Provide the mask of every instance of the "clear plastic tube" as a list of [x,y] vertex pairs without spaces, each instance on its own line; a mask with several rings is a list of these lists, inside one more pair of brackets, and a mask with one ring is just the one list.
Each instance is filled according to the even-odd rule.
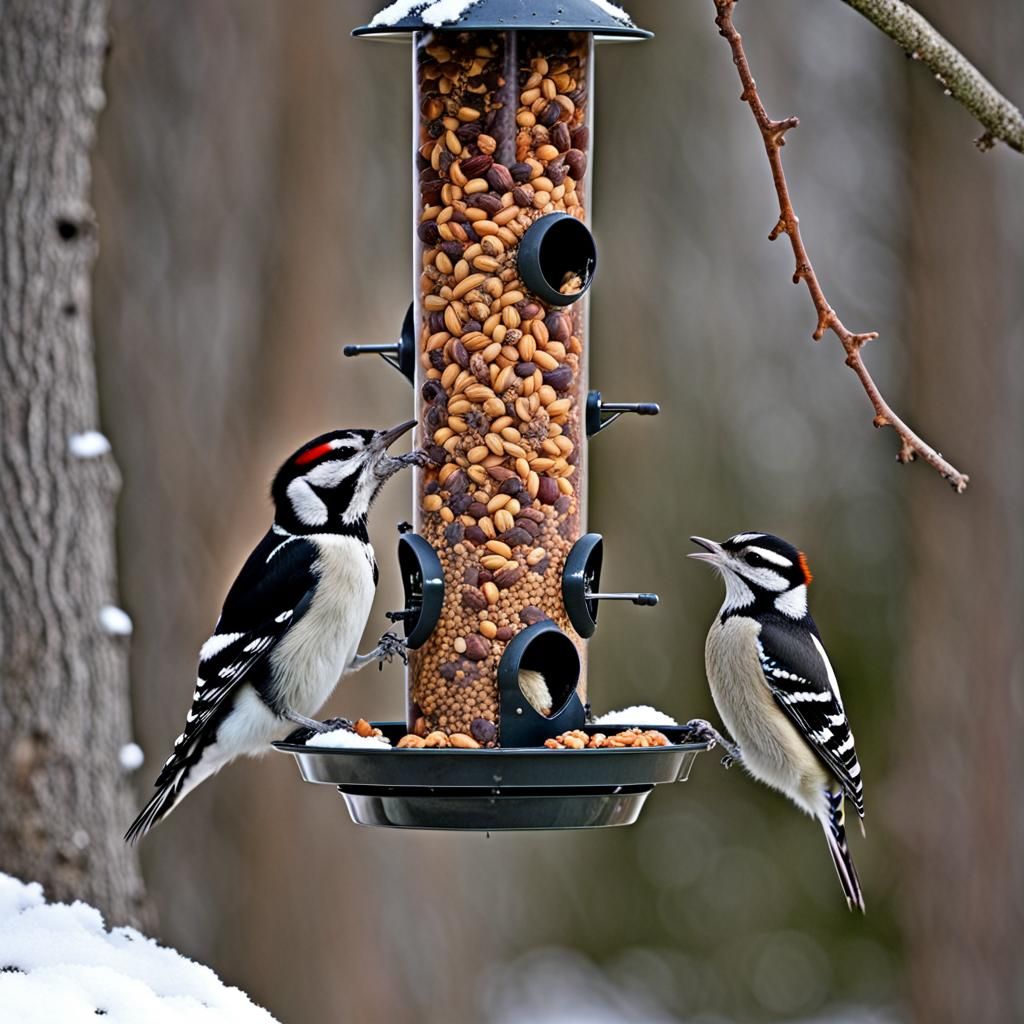
[[[571,628],[562,599],[561,575],[567,553],[585,529],[586,288],[592,266],[569,267],[560,282],[565,304],[546,304],[526,289],[517,270],[517,250],[524,233],[543,215],[560,211],[587,223],[589,203],[591,34],[528,31],[483,33],[423,32],[414,36],[414,234],[417,342],[415,389],[418,442],[433,455],[433,465],[416,473],[415,529],[437,549],[447,586],[441,619],[429,640],[409,659],[409,730],[469,733],[485,746],[499,743],[497,667],[506,643],[528,624],[549,617],[575,641],[584,660],[585,644]],[[577,690],[585,701],[584,671]]]

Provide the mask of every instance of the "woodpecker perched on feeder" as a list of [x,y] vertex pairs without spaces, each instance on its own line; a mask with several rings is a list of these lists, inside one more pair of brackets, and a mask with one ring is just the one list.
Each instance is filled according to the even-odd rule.
[[388,633],[370,654],[358,655],[357,645],[368,619],[379,573],[367,531],[367,512],[384,483],[404,466],[423,463],[424,453],[416,451],[393,458],[386,448],[416,424],[410,421],[387,431],[337,430],[315,438],[292,455],[275,475],[271,492],[276,517],[270,529],[248,559],[228,593],[214,633],[201,647],[196,687],[184,730],[155,782],[158,790],[129,829],[125,839],[134,842],[168,814],[190,790],[237,756],[258,754],[287,732],[289,723],[320,731],[325,727],[310,718],[330,695],[342,675],[397,654],[404,657],[404,642]]
[[725,748],[757,779],[776,789],[821,823],[848,905],[864,911],[864,901],[858,877],[847,847],[843,806],[847,798],[862,820],[864,815],[863,786],[860,767],[837,680],[807,606],[807,588],[812,578],[804,554],[780,538],[764,533],[740,533],[720,544],[697,536],[690,539],[707,550],[688,556],[708,563],[723,576],[726,598],[706,640],[706,667],[714,703],[738,747],[725,743]]

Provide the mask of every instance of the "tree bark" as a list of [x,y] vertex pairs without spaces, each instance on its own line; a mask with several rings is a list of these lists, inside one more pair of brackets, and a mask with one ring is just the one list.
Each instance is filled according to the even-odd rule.
[[[907,660],[892,682],[905,710],[896,734],[902,755],[896,775],[902,817],[897,826],[906,843],[902,910],[908,957],[909,996],[914,1020],[934,1024],[1020,1020],[1024,1011],[1020,981],[1020,940],[1024,926],[1024,821],[1018,789],[1024,769],[1020,738],[1024,726],[1019,639],[1024,613],[1024,501],[1018,448],[1023,433],[1019,328],[1024,312],[1019,284],[1022,220],[1019,174],[1009,153],[980,154],[959,144],[956,135],[964,116],[951,105],[935,103],[930,84],[909,68],[913,115],[909,124],[910,209],[908,334],[914,371],[909,391],[915,418],[925,424],[941,422],[973,476],[969,496],[955,502],[912,482],[909,505],[912,576],[908,595]],[[927,12],[958,28],[967,49],[983,55],[994,77],[1010,75],[1024,19],[1010,0],[988,3],[986,18],[966,18],[956,0],[930,0]]]
[[84,898],[117,922],[145,923],[144,891],[136,856],[121,839],[134,807],[117,752],[131,738],[126,641],[101,627],[101,608],[117,604],[113,530],[119,475],[109,452],[81,458],[72,453],[71,437],[98,428],[98,406],[90,318],[90,274],[97,250],[93,215],[88,203],[91,149],[103,97],[101,81],[106,45],[106,0],[4,0],[0,38],[0,394],[0,499],[4,527],[0,534],[0,786],[0,870],[43,883],[52,899]]

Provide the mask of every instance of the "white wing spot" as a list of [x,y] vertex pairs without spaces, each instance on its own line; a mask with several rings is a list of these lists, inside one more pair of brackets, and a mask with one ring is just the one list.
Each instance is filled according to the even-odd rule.
[[293,614],[293,610],[288,610],[279,614],[281,615],[276,616],[274,621],[278,623],[282,623],[288,620]]
[[208,660],[241,638],[245,634],[239,632],[233,633],[214,634],[201,647],[199,656],[201,662]]
[[789,704],[801,702],[829,702],[833,699],[830,693],[823,691],[799,691],[780,695],[783,702]]

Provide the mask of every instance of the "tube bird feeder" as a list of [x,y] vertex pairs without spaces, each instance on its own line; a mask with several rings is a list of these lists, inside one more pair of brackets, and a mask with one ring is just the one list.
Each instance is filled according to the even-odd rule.
[[658,603],[653,593],[605,593],[600,586],[603,538],[586,530],[587,440],[626,412],[657,414],[654,403],[610,403],[588,388],[587,295],[598,269],[598,249],[590,230],[594,42],[649,38],[621,10],[599,0],[411,0],[390,5],[354,36],[411,37],[413,53],[413,225],[414,297],[397,343],[346,347],[345,354],[380,353],[412,380],[419,441],[431,462],[415,472],[414,524],[401,535],[398,549],[406,606],[391,615],[404,629],[410,653],[407,674],[407,723],[385,725],[387,737],[468,736],[474,749],[331,750],[287,744],[308,780],[338,784],[358,822],[413,827],[468,828],[580,827],[630,823],[655,783],[684,778],[696,753],[708,745],[675,728],[669,747],[545,750],[544,743],[574,730],[584,737],[598,730],[588,724],[587,642],[596,629],[599,601],[619,598],[643,607]]

